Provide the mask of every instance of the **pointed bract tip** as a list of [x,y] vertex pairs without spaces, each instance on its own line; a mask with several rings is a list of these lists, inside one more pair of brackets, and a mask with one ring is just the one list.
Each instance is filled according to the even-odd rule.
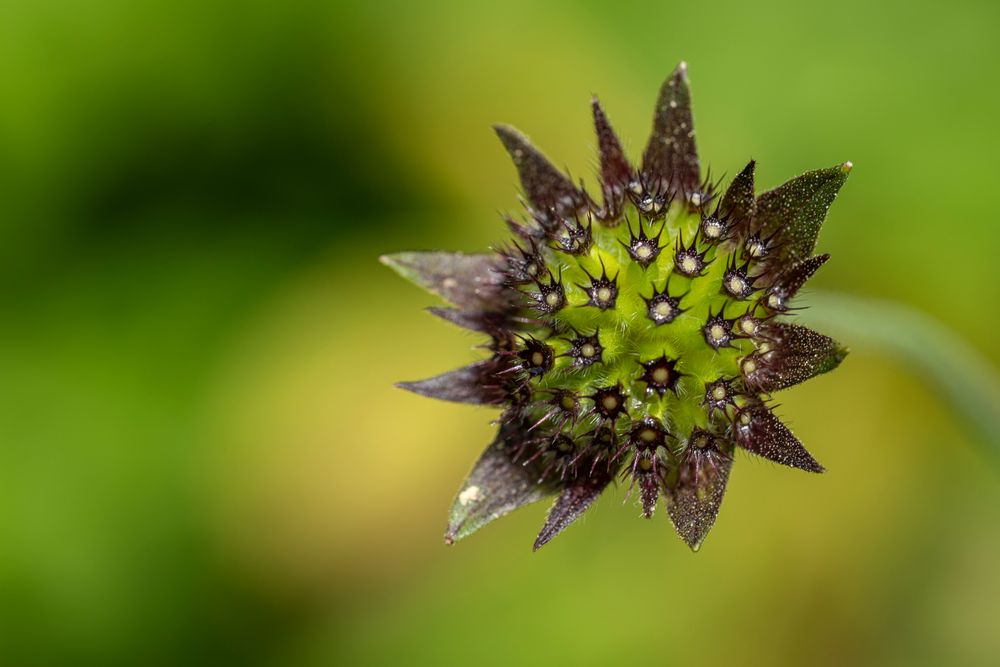
[[576,514],[578,516],[568,517],[554,523],[550,519],[546,522],[533,544],[532,552],[536,552],[553,540],[559,534],[582,513],[587,508],[585,508]]
[[506,397],[505,390],[495,382],[496,372],[501,368],[495,360],[484,360],[422,380],[397,382],[395,386],[410,392],[426,397],[460,403],[479,405],[499,405]]
[[494,123],[492,127],[494,131],[505,143],[510,139],[524,139],[526,140],[521,132],[511,125],[503,123]]
[[810,473],[821,474],[826,472],[826,468],[807,452],[808,458],[809,460],[801,462],[801,465],[793,466]]
[[450,546],[454,545],[455,541],[453,537],[451,535],[447,534],[446,534],[444,538],[444,542],[446,546]]
[[595,119],[595,122],[600,122],[607,123],[607,119],[605,117],[605,113],[597,95],[593,94],[591,100],[591,106],[592,114]]
[[612,475],[599,475],[575,481],[563,489],[551,508],[545,522],[534,543],[533,550],[537,551],[545,545],[580,518],[592,505],[612,479]]
[[686,61],[680,61],[668,78],[666,82],[671,83],[679,81],[685,88],[689,86],[690,82],[688,76],[688,65]]
[[518,130],[511,125],[500,123],[496,123],[491,126],[507,151],[513,155],[513,152],[522,146],[529,143],[527,138]]
[[841,166],[841,171],[845,174],[850,173],[853,168],[853,163],[850,161],[845,161]]
[[426,381],[398,381],[393,383],[393,387],[418,395],[428,397],[435,397],[433,388],[426,386]]
[[811,473],[820,474],[825,473],[826,469],[824,466],[814,459],[811,464],[807,464],[803,467],[801,469]]

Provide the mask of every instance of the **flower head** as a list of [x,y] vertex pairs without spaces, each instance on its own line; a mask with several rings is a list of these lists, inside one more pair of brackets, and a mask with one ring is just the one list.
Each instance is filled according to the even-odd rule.
[[824,469],[771,410],[771,394],[835,368],[847,350],[826,336],[791,322],[797,292],[829,256],[812,254],[822,222],[851,169],[851,162],[807,173],[756,196],[752,160],[722,189],[701,168],[696,146],[686,66],[682,63],[663,84],[656,104],[652,133],[638,168],[630,162],[597,99],[592,104],[600,161],[600,202],[570,180],[521,134],[508,126],[495,127],[519,174],[527,210],[521,220],[506,220],[514,239],[490,253],[406,252],[381,258],[400,274],[450,302],[453,308],[431,308],[436,316],[491,337],[490,358],[429,379],[398,385],[415,393],[456,402],[493,405],[501,409],[497,436],[475,465],[452,506],[445,540],[451,544],[512,510],[551,495],[557,496],[534,546],[538,549],[577,519],[614,480],[624,484],[651,518],[661,496],[677,533],[696,550],[716,520],[737,447],[782,464],[815,473]]

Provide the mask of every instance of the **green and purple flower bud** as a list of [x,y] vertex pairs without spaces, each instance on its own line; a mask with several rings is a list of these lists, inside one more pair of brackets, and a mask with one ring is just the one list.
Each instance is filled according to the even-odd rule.
[[501,408],[498,433],[461,487],[451,512],[445,540],[450,544],[514,509],[555,494],[556,500],[534,545],[537,550],[579,517],[614,480],[624,485],[651,518],[661,496],[677,533],[696,550],[716,520],[737,448],[811,473],[824,470],[769,407],[772,394],[837,367],[847,350],[827,336],[790,322],[797,292],[829,257],[812,253],[827,211],[851,170],[850,162],[810,172],[757,196],[753,160],[723,189],[702,171],[696,148],[686,68],[682,63],[666,81],[657,100],[652,134],[639,167],[632,166],[597,99],[592,103],[600,160],[600,202],[571,181],[517,131],[502,125],[495,129],[519,172],[527,210],[522,220],[506,220],[515,238],[492,253],[408,252],[381,258],[405,277],[450,302],[453,307],[430,310],[456,325],[491,336],[491,358],[423,381],[399,383],[401,387],[429,397]]

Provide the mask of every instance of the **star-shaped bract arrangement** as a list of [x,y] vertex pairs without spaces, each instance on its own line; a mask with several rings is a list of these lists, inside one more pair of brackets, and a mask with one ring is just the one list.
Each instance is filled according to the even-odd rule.
[[772,411],[771,394],[835,368],[847,351],[831,338],[789,321],[797,292],[829,256],[812,254],[821,224],[852,166],[849,162],[804,174],[772,190],[755,195],[753,160],[735,175],[724,192],[702,171],[697,153],[686,67],[683,62],[663,84],[656,104],[652,133],[638,169],[630,162],[597,99],[592,104],[600,162],[600,203],[560,171],[521,134],[507,125],[494,128],[519,172],[526,212],[520,220],[506,219],[514,239],[492,253],[406,252],[381,258],[404,277],[449,301],[453,308],[431,308],[438,317],[490,337],[490,358],[423,381],[399,383],[402,388],[433,398],[500,407],[498,435],[471,470],[451,509],[445,541],[461,539],[508,512],[551,495],[557,497],[534,544],[537,550],[581,516],[609,484],[618,479],[639,500],[644,516],[651,517],[661,496],[677,533],[696,550],[716,520],[737,449],[812,473],[824,470]]

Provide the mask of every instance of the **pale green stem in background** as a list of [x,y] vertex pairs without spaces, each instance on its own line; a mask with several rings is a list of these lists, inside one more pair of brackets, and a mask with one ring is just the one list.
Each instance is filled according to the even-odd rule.
[[840,293],[815,291],[808,295],[809,308],[799,311],[803,322],[813,325],[849,347],[876,347],[898,358],[928,381],[928,388],[944,396],[963,424],[971,429],[976,440],[988,448],[995,460],[1000,461],[1000,375],[994,365],[954,331],[925,313],[897,302],[853,296]]

